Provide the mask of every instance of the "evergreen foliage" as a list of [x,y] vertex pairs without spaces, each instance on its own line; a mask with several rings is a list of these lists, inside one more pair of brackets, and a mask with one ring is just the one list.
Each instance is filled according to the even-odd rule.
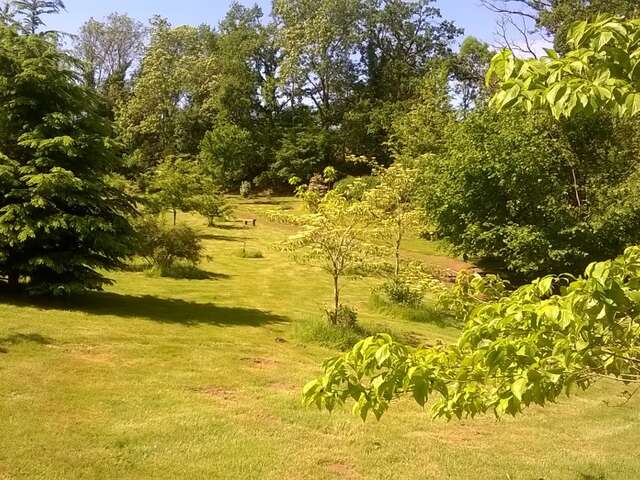
[[118,268],[130,249],[131,231],[127,217],[133,212],[132,201],[107,178],[118,167],[110,125],[104,117],[101,102],[94,94],[78,84],[76,76],[70,69],[70,60],[59,52],[56,45],[39,36],[21,36],[11,29],[0,27],[0,183],[3,194],[0,199],[0,271],[15,289],[22,280],[30,293],[61,295],[86,289],[99,289],[109,282],[100,270]]

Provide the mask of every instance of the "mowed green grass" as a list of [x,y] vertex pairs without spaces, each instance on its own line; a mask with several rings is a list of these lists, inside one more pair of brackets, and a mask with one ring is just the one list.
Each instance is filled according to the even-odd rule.
[[[402,401],[380,421],[361,422],[344,409],[331,415],[301,407],[301,389],[305,381],[320,373],[321,362],[337,352],[296,340],[293,324],[319,316],[330,295],[330,282],[322,271],[296,264],[272,246],[292,231],[288,226],[267,223],[263,213],[275,205],[256,201],[239,203],[237,217],[258,217],[258,228],[206,228],[204,219],[184,215],[180,218],[202,229],[209,258],[201,267],[212,274],[209,280],[178,280],[150,277],[143,273],[113,273],[115,284],[107,292],[47,303],[4,299],[0,311],[0,479],[541,479],[640,479],[640,412],[637,398],[621,407],[623,386],[602,384],[587,393],[544,409],[534,408],[521,417],[497,422],[490,417],[460,422],[434,421],[411,401]],[[345,300],[359,309],[362,323],[371,328],[383,327],[429,340],[455,340],[456,330],[387,317],[367,306],[373,279],[348,281]],[[411,240],[408,254],[446,265],[449,259],[429,256],[438,251],[432,244]],[[264,252],[265,259],[240,259],[236,254],[243,244]],[[273,201],[284,208],[299,209],[299,205],[285,198]]]

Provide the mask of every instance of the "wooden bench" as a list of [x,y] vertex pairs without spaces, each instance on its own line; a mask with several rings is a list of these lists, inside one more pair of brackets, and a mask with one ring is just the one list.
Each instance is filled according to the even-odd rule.
[[249,226],[256,227],[257,221],[257,219],[253,218],[249,219],[239,219],[238,221],[244,224],[244,226]]

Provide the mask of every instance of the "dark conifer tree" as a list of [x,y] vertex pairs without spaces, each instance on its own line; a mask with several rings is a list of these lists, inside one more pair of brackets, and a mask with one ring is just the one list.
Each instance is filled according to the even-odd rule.
[[12,29],[0,27],[0,275],[4,275],[12,287],[25,286],[30,293],[59,295],[87,289],[99,289],[109,281],[99,271],[120,267],[120,260],[128,254],[131,231],[127,216],[134,211],[131,200],[108,179],[116,164],[111,128],[100,101],[89,89],[81,86],[71,68],[70,61],[47,36],[21,36]]

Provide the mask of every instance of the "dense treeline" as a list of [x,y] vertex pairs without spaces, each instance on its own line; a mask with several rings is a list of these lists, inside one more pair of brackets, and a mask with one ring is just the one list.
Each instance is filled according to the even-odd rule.
[[[402,163],[420,172],[422,188],[415,191],[427,222],[458,251],[522,278],[558,271],[578,272],[591,260],[612,256],[639,240],[640,212],[636,199],[638,140],[634,121],[595,115],[558,120],[547,114],[496,112],[486,104],[494,87],[483,80],[494,52],[488,45],[471,37],[463,40],[461,29],[442,17],[434,0],[274,0],[269,18],[259,8],[233,4],[219,25],[173,26],[164,18],[154,16],[147,25],[120,13],[87,21],[73,39],[46,30],[45,15],[64,11],[61,0],[15,0],[4,3],[0,13],[4,36],[0,136],[4,192],[0,230],[4,246],[2,273],[11,279],[55,279],[53,290],[64,292],[66,283],[94,288],[104,283],[94,267],[115,267],[127,254],[126,223],[121,220],[141,198],[150,210],[183,210],[197,210],[211,218],[223,210],[221,192],[275,190],[292,193],[293,185],[310,183],[329,167],[337,179],[350,175],[368,175],[374,167]],[[540,31],[553,38],[561,53],[568,24],[604,12],[629,16],[639,13],[634,1],[573,0],[539,2],[515,1]],[[51,175],[59,182],[40,204],[12,192],[36,187],[31,175]],[[100,228],[121,239],[111,243],[93,238],[97,227],[83,227],[87,238],[76,234],[88,214],[106,223]],[[40,89],[19,90],[31,74],[40,80]],[[73,257],[40,253],[40,249],[79,253]],[[92,181],[91,188],[80,187],[86,178]],[[68,192],[78,189],[75,202]]]
[[[125,101],[114,101],[118,126],[128,149],[128,162],[133,173],[147,173],[167,155],[191,155],[224,189],[235,190],[244,181],[250,181],[258,189],[287,187],[289,178],[296,176],[306,181],[329,165],[349,174],[349,165],[345,160],[350,155],[367,155],[387,164],[392,160],[388,145],[393,119],[406,110],[410,100],[414,98],[421,79],[439,62],[453,62],[452,43],[461,33],[451,22],[444,21],[430,0],[406,2],[392,1],[351,0],[312,2],[274,2],[272,19],[268,22],[259,8],[247,8],[235,3],[216,29],[208,26],[174,28],[159,17],[151,22],[148,46],[128,86]],[[98,69],[87,59],[92,71]]]

